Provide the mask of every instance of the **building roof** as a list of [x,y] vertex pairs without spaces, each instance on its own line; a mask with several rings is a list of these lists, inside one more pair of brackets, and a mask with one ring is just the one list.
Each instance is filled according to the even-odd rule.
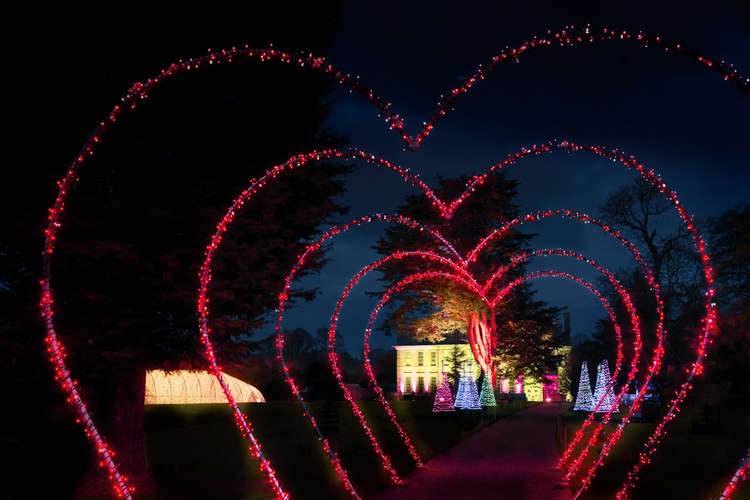
[[458,346],[469,346],[469,343],[448,344],[444,344],[426,344],[404,345],[394,345],[393,348],[397,350],[413,350],[431,348],[449,347]]

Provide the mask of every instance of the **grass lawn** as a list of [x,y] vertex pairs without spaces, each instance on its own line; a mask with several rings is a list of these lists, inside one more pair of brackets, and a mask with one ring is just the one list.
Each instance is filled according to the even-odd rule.
[[[736,414],[727,414],[711,433],[694,433],[691,416],[683,413],[681,417],[668,424],[666,437],[653,457],[652,463],[643,468],[638,482],[630,497],[634,500],[660,498],[705,500],[718,497],[748,447],[748,439],[743,415],[738,411]],[[632,423],[626,427],[621,440],[615,446],[597,473],[588,490],[581,496],[581,500],[611,499],[620,487],[627,471],[632,467],[643,444],[656,425],[652,423]],[[569,441],[583,421],[585,416],[566,411],[563,416],[567,437]],[[733,499],[750,499],[750,488],[741,485]],[[581,470],[586,471],[600,451],[600,446],[591,451]],[[576,492],[581,480],[581,473],[571,480],[571,486]],[[608,428],[613,430],[617,424],[609,424]]]
[[[226,405],[155,405],[147,407],[145,444],[148,465],[158,486],[159,494],[172,498],[269,498],[271,492],[251,457]],[[283,486],[295,498],[349,498],[296,402],[271,402],[263,404],[246,404],[241,407],[250,419],[266,456],[276,471]],[[490,419],[482,421],[479,412],[461,412],[433,415],[431,400],[395,401],[393,407],[423,458],[427,460],[445,451],[469,435],[490,424]],[[339,428],[331,439],[358,492],[366,498],[388,487],[389,482],[366,437],[343,401],[338,404]],[[375,401],[360,401],[359,405],[387,454],[402,477],[414,469],[414,464],[379,403]],[[496,408],[498,418],[526,409],[535,403],[507,402]],[[321,409],[318,403],[310,403],[311,409],[315,414]]]

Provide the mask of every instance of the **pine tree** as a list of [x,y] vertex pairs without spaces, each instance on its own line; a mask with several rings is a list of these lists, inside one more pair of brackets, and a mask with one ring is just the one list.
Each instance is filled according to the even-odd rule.
[[450,386],[446,376],[444,375],[442,380],[438,386],[435,396],[433,407],[433,413],[455,411]]
[[[495,326],[497,345],[493,345],[491,355],[497,355],[514,370],[527,372],[539,379],[558,365],[555,336],[548,333],[554,330],[559,310],[536,299],[531,284],[520,286],[496,307],[494,317],[488,317],[488,323]],[[443,278],[437,278],[403,291],[395,298],[393,311],[383,327],[415,340],[436,343],[447,341],[458,331],[465,343],[469,325],[467,320],[473,312],[487,315],[488,311],[483,301],[465,287]],[[485,234],[522,214],[516,202],[518,183],[495,171],[473,197],[467,198],[451,219],[447,220],[434,209],[431,201],[422,195],[409,196],[397,212],[436,228],[451,241],[459,252],[465,252],[475,246],[477,234]],[[498,266],[507,263],[519,251],[526,248],[533,235],[511,230],[502,237],[491,241],[472,264],[472,273],[481,282],[494,273]],[[390,227],[374,247],[379,254],[388,255],[397,250],[436,249],[434,239],[424,233],[404,227]],[[414,272],[443,269],[442,264],[413,259],[401,259],[382,266],[380,280],[387,288]],[[435,194],[450,200],[463,192],[468,177],[439,178]],[[524,274],[524,266],[516,266],[496,284],[499,288],[504,282]],[[459,382],[457,377],[452,382],[454,389]],[[373,293],[380,297],[382,290]]]
[[455,407],[467,410],[480,410],[479,399],[476,384],[472,378],[471,374],[464,369],[459,384],[459,392],[456,397]]
[[462,366],[467,361],[467,357],[459,344],[459,332],[457,329],[454,333],[454,343],[448,355],[447,362],[449,368],[447,374],[448,381],[451,386],[455,388],[459,386],[459,381],[461,377]]
[[591,392],[589,375],[586,361],[583,361],[576,399],[573,410],[576,411],[593,411],[593,400]]
[[495,398],[494,392],[490,379],[491,375],[485,372],[483,379],[482,387],[480,397],[480,403],[482,407],[493,407],[497,406]]
[[606,359],[599,365],[598,369],[596,385],[592,404],[593,404],[594,409],[601,399],[601,403],[595,413],[606,413],[615,406],[615,397],[613,393],[613,388],[609,385],[611,381],[607,360]]

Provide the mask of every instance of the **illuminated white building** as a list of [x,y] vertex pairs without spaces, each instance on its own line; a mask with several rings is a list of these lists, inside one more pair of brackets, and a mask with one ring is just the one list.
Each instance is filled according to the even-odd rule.
[[[481,368],[474,358],[469,344],[429,344],[427,345],[402,345],[394,346],[397,352],[396,368],[397,372],[397,393],[402,394],[418,394],[434,392],[444,373],[452,371],[452,359],[454,347],[458,348],[468,366],[468,371],[476,382],[481,372]],[[543,384],[528,376],[520,376],[513,380],[499,377],[497,386],[500,392],[507,394],[525,394],[527,401],[560,401],[564,397],[559,393],[557,381],[559,377],[564,375],[565,362],[558,367],[557,373],[548,374],[547,377],[553,381],[549,384]],[[564,359],[571,347],[561,347]],[[571,398],[568,393],[565,398]]]

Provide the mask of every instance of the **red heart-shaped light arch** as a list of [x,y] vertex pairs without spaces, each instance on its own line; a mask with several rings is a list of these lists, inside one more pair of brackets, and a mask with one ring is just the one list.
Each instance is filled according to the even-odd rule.
[[[277,324],[277,340],[278,358],[284,369],[284,373],[291,388],[327,450],[327,442],[317,427],[314,419],[309,412],[287,368],[283,352],[283,339],[282,320],[291,284],[296,274],[304,265],[307,257],[318,249],[331,238],[353,227],[376,221],[398,222],[416,230],[425,231],[432,235],[434,240],[454,257],[458,253],[437,231],[420,225],[413,220],[400,216],[379,215],[357,219],[341,226],[335,226],[330,229],[318,240],[310,244],[300,257],[285,280],[285,287],[280,294]],[[533,213],[516,219],[494,233],[495,237],[503,234],[515,225],[552,216],[557,216],[594,224],[618,240],[633,252],[635,258],[643,266],[645,279],[653,281],[652,274],[635,247],[614,230],[589,216],[566,210],[558,210]],[[373,440],[373,436],[363,421],[360,412],[358,416],[375,450],[380,456],[385,468],[393,478],[398,479],[380,448]],[[359,411],[354,407],[352,396],[339,378],[340,385],[355,412]],[[336,468],[341,469],[337,457],[329,452],[330,459]],[[635,364],[632,364],[628,380],[632,380],[635,373]],[[412,447],[411,452],[418,464],[422,462]],[[500,275],[498,271],[488,281],[489,285]],[[405,443],[409,448],[408,437],[402,433]],[[349,484],[345,472],[341,471],[342,477]],[[637,343],[635,352],[639,352],[641,344]],[[489,239],[485,239],[479,244],[486,245]],[[234,217],[234,213],[229,211],[230,219]],[[459,255],[458,262],[465,262]],[[237,411],[238,418],[245,418]],[[225,226],[217,235],[226,230]],[[408,255],[402,251],[402,257]],[[334,365],[334,374],[338,370]],[[659,293],[655,291],[657,300]],[[201,293],[208,293],[203,289]]]
[[[591,222],[596,223],[605,230],[612,233],[620,238],[623,243],[630,247],[639,262],[645,264],[640,257],[640,255],[633,245],[625,241],[619,234],[611,230],[610,228],[587,216],[582,216],[573,212],[572,211],[549,211],[541,213],[533,214],[528,215],[513,221],[512,224],[516,224],[524,221],[535,220],[544,216],[556,215],[565,217],[569,217],[577,215],[582,220],[586,222]],[[278,338],[279,340],[277,345],[283,346],[283,337],[281,334],[280,323],[289,286],[292,278],[308,251],[313,251],[318,248],[321,241],[318,241],[308,249],[300,260],[297,266],[294,267],[292,272],[286,281],[286,286],[284,290],[280,295],[279,316],[279,321],[277,324],[277,329],[279,333]],[[251,186],[235,202],[232,209],[227,213],[229,220],[223,220],[217,229],[216,234],[220,243],[221,234],[226,231],[226,225],[234,216],[234,208],[238,208],[246,201],[245,194],[248,197],[255,193],[255,189]],[[495,231],[480,243],[471,255],[475,258],[478,250],[482,248],[489,242],[491,238],[497,237],[503,234],[511,224],[502,229]],[[404,171],[386,162],[365,155],[365,158],[374,165],[382,166],[386,166],[392,170],[398,172]],[[209,265],[204,267],[204,271],[211,271],[210,268],[211,255],[216,249],[216,245],[210,244],[207,250],[207,261]],[[286,169],[276,168],[271,171],[275,175],[265,176],[258,182],[253,184],[259,184],[263,185],[263,179],[271,179]],[[392,477],[396,477],[388,464],[387,456],[386,458],[380,450],[376,448],[383,462],[391,473]],[[336,457],[331,455],[333,461],[343,478],[347,476],[340,470],[340,466]],[[289,375],[288,371],[285,367],[285,373],[291,386],[294,388],[294,385]],[[207,290],[202,286],[200,296],[204,298]],[[279,358],[284,366],[282,349],[279,349]],[[302,404],[302,399],[298,392],[293,390],[293,391]],[[639,170],[645,177],[647,174],[639,164]],[[306,412],[317,431],[316,424],[307,411]],[[294,163],[291,167],[292,169],[305,163]],[[563,143],[564,147],[570,147],[569,143]],[[654,363],[651,367],[657,367],[659,363]],[[585,148],[579,147],[572,150],[580,150]],[[434,204],[437,206],[441,206],[439,201]],[[205,308],[205,315],[207,316],[208,310]],[[546,151],[550,149],[543,149],[539,151]],[[436,198],[431,192],[433,200]],[[327,448],[325,440],[323,446]],[[420,188],[424,185],[417,184]],[[210,272],[209,272],[208,277],[210,281]],[[350,485],[347,479],[347,485]],[[596,151],[596,147],[592,150]],[[326,154],[334,154],[330,152]],[[405,179],[409,179],[406,175]],[[525,153],[530,155],[530,152]],[[442,206],[447,206],[443,203]],[[237,414],[242,415],[238,412]]]
[[[416,275],[407,276],[387,290],[371,313],[369,322],[365,332],[363,355],[363,363],[371,385],[375,390],[378,398],[398,432],[402,437],[411,455],[421,464],[420,459],[410,442],[409,437],[398,422],[397,418],[390,405],[385,398],[382,389],[377,382],[369,357],[369,339],[379,311],[399,292],[418,281],[432,277],[429,273],[420,273]],[[635,338],[640,339],[638,316],[628,293],[610,271],[600,266],[594,261],[576,253],[560,249],[543,249],[517,255],[513,257],[508,265],[500,267],[496,273],[482,286],[480,297],[487,302],[486,294],[497,277],[505,272],[511,267],[527,260],[532,256],[555,255],[572,257],[580,261],[589,263],[605,275],[620,295],[630,314],[633,330],[637,332]],[[616,340],[618,345],[615,369],[611,377],[612,381],[616,380],[623,361],[621,328],[608,301],[589,283],[576,280],[595,294],[607,311],[614,325]],[[500,293],[489,303],[490,309],[494,309],[500,299],[511,290]],[[338,304],[343,303],[343,294]],[[599,408],[600,400],[595,409]],[[638,340],[634,347],[638,346]]]
[[[636,259],[643,268],[645,280],[651,283],[655,283],[652,272],[640,255],[636,247],[626,240],[619,234],[597,220],[585,215],[570,211],[564,210],[556,210],[533,213],[519,218],[512,221],[502,228],[493,233],[493,238],[503,234],[514,225],[524,222],[537,220],[554,215],[566,218],[570,218],[597,225],[603,230],[619,240],[623,245],[630,249]],[[323,241],[327,240],[329,234],[339,234],[341,228],[332,228],[324,237],[312,244],[308,249],[301,257],[286,280],[286,286],[282,294],[279,310],[283,311],[291,282],[298,269],[302,266],[307,255],[311,252],[319,248]],[[389,412],[393,422],[399,430],[410,452],[419,465],[421,463],[420,459],[415,450],[410,445],[408,437],[400,428],[392,413]],[[572,443],[569,445],[568,452],[572,451],[577,443],[580,439],[587,425],[593,421],[592,414],[586,421],[584,426],[580,429]],[[631,371],[628,377],[628,383],[624,386],[619,396],[620,398],[626,391],[628,386],[634,378],[636,371],[636,367],[637,359],[634,359],[631,365]],[[277,327],[279,346],[283,346],[283,336],[281,326],[281,319],[284,313],[280,312]],[[483,292],[486,291],[495,279],[504,272],[505,268],[500,268],[488,281],[483,288]],[[584,454],[591,447],[606,421],[597,428],[583,453]],[[435,239],[443,244],[454,255],[456,254],[455,250],[449,245],[446,246],[443,238],[437,235]],[[346,387],[342,385],[342,389],[353,406],[353,401]],[[537,254],[548,254],[556,252],[549,250],[540,250],[532,253]],[[657,303],[661,303],[658,291],[658,284],[654,291]],[[366,432],[372,437],[368,429],[362,420],[360,414],[360,419]],[[283,353],[280,348],[279,353],[279,359],[284,363]],[[660,306],[657,308],[660,317],[663,318],[663,312]],[[640,350],[640,343],[639,342],[634,350],[637,354]],[[661,319],[657,327],[657,331],[661,333]],[[521,260],[523,256],[513,257],[513,261]],[[489,239],[485,239],[480,245],[486,245]],[[380,448],[376,446],[376,452],[381,453]],[[334,372],[338,373],[337,367],[334,366]],[[566,252],[568,255],[573,256],[572,252]],[[304,408],[304,403],[299,397],[300,401]],[[384,216],[378,216],[382,221]],[[618,362],[619,364],[620,358],[618,353]],[[290,385],[294,383],[289,379]],[[420,227],[419,230],[426,230]],[[346,224],[344,230],[348,228]],[[343,383],[339,378],[340,384]],[[592,260],[590,263],[595,264]],[[637,339],[641,336],[638,334]],[[418,228],[412,225],[416,229]]]
[[[711,271],[702,239],[692,223],[692,219],[679,203],[675,192],[668,189],[663,180],[652,171],[648,171],[632,157],[626,157],[617,150],[607,150],[603,148],[581,146],[566,142],[553,142],[552,146],[573,151],[590,151],[605,157],[618,161],[628,168],[635,168],[645,180],[652,184],[674,204],[683,221],[693,235],[696,246],[703,259],[705,279],[709,285],[706,326],[699,350],[698,357],[691,370],[688,378],[678,395],[684,397],[697,370],[702,369],[702,359],[705,354],[705,345],[714,326],[713,309],[710,298],[713,294],[711,287]],[[233,209],[240,201],[240,205],[268,181],[283,172],[304,165],[310,160],[334,157],[347,157],[350,153],[346,154],[330,151],[297,156],[291,161],[272,169],[258,181],[254,182],[235,202]],[[605,445],[596,462],[589,471],[582,487],[578,494],[586,487],[592,475],[620,434],[645,394],[646,390],[642,389],[630,412]],[[410,176],[404,171],[386,161],[369,156],[356,151],[355,156],[377,166],[383,166],[400,173],[406,179],[424,191],[426,186],[415,177]],[[528,156],[532,154],[551,150],[550,145],[525,150],[518,154],[509,156],[507,164],[514,163],[517,158]],[[663,350],[660,343],[655,352],[655,357],[650,369],[647,381],[659,368]],[[466,260],[471,263],[476,257],[478,252],[492,238],[502,233],[498,230],[483,240]],[[432,191],[428,187],[426,193],[437,207],[448,207]],[[220,238],[226,227],[223,220],[217,228],[216,236]],[[670,413],[674,412],[681,399],[675,399],[670,408]],[[211,242],[206,253],[212,253],[216,248],[215,241]],[[206,291],[202,285],[199,303],[204,300]],[[204,277],[210,277],[210,269],[204,267]],[[199,309],[201,315],[209,313],[207,309]],[[279,298],[284,301],[285,290]],[[663,432],[662,426],[657,428],[657,432]],[[446,218],[450,215],[441,211]],[[208,255],[206,261],[211,262]],[[655,291],[657,286],[653,283]]]
[[[55,378],[61,386],[101,459],[102,465],[109,473],[116,495],[130,498],[133,489],[118,469],[111,450],[99,433],[77,389],[76,384],[65,363],[65,350],[54,329],[54,302],[51,281],[51,261],[68,194],[77,181],[78,170],[93,153],[106,131],[116,122],[123,111],[134,109],[139,101],[147,98],[149,92],[170,77],[210,65],[231,62],[236,59],[247,58],[263,61],[274,60],[316,70],[333,76],[338,82],[363,95],[375,105],[392,128],[397,130],[406,144],[412,149],[417,149],[434,127],[436,122],[452,107],[456,99],[503,62],[514,60],[531,49],[560,45],[567,46],[604,40],[636,41],[643,46],[655,45],[665,48],[667,52],[681,53],[708,67],[736,85],[743,92],[750,95],[750,79],[741,76],[734,67],[721,61],[703,57],[677,43],[641,32],[636,34],[605,29],[595,33],[588,25],[580,29],[570,27],[542,38],[534,38],[515,49],[508,49],[495,56],[489,65],[482,67],[459,87],[452,90],[446,98],[442,98],[436,111],[414,139],[407,133],[402,118],[390,110],[390,105],[360,84],[357,78],[337,70],[320,58],[293,54],[273,49],[232,48],[185,61],[174,63],[153,78],[133,84],[120,102],[95,129],[63,177],[58,183],[59,190],[49,213],[44,242],[40,305],[47,334],[48,353],[55,372]],[[686,394],[690,381],[703,368],[701,364],[713,319],[708,313],[706,319],[706,333],[702,339],[698,357],[690,369],[690,375],[673,402],[667,417],[673,416],[673,411]],[[641,455],[638,469],[653,451],[653,446],[647,445]],[[666,416],[657,429],[657,438],[662,432],[668,420]],[[700,243],[699,247],[707,267],[709,262]],[[626,486],[632,483],[638,470],[634,470]]]
[[[635,246],[625,240],[617,231],[589,216],[566,210],[550,210],[527,215],[513,220],[500,229],[494,231],[480,242],[465,261],[474,260],[482,249],[494,238],[500,237],[508,231],[510,227],[523,222],[527,222],[554,215],[562,217],[575,219],[594,224],[619,239],[621,243],[630,249],[636,259],[644,269],[644,275],[649,283],[653,286],[660,319],[663,318],[662,304],[658,294],[658,285],[653,278],[653,275]],[[279,317],[277,324],[278,339],[284,339],[281,330],[281,319],[288,290],[295,272],[301,264],[308,252],[305,253],[287,279],[284,291],[280,294]],[[509,156],[513,161],[501,165],[512,164],[518,158],[530,155],[535,152],[545,152],[551,149],[547,146],[525,150],[523,153]],[[598,154],[603,148],[578,146],[567,143],[560,143],[559,147],[569,148],[574,151],[592,151]],[[384,161],[368,157],[368,161],[374,165],[385,166],[396,172],[402,172],[402,170]],[[584,451],[588,451],[605,424],[601,422],[597,430]],[[577,434],[576,438],[569,447],[570,452],[582,435],[586,427],[582,427]],[[449,206],[439,200],[435,201],[436,197],[431,191],[428,195],[433,199],[435,206],[442,207]],[[632,381],[636,370],[636,366],[633,362],[627,383]],[[659,358],[654,360],[650,374],[655,373],[659,366]],[[646,172],[640,164],[636,167],[647,180],[650,172]],[[378,447],[375,448],[384,464],[388,462]],[[660,321],[657,330],[658,337],[661,343],[662,322]],[[310,246],[309,251],[316,249],[323,239]],[[660,343],[656,352],[659,357],[662,353]],[[279,349],[279,359],[283,362],[283,353]],[[291,386],[291,378],[286,370],[285,373]],[[628,167],[631,165],[627,161],[621,160],[624,165]],[[218,235],[227,229],[216,230]],[[346,395],[350,397],[346,388],[342,387]],[[627,389],[627,385],[622,388],[622,395]],[[393,475],[389,465],[385,468]],[[451,245],[447,245],[454,254],[455,252]],[[297,395],[299,401],[303,404],[301,396]],[[334,374],[338,370],[334,366]],[[636,163],[631,157],[630,162]],[[618,157],[624,159],[624,155]],[[493,171],[498,167],[492,167]],[[482,180],[487,176],[481,176]],[[283,346],[283,340],[279,341]],[[421,188],[424,185],[417,185]],[[590,423],[591,419],[585,422]],[[665,185],[662,189],[666,189]]]

